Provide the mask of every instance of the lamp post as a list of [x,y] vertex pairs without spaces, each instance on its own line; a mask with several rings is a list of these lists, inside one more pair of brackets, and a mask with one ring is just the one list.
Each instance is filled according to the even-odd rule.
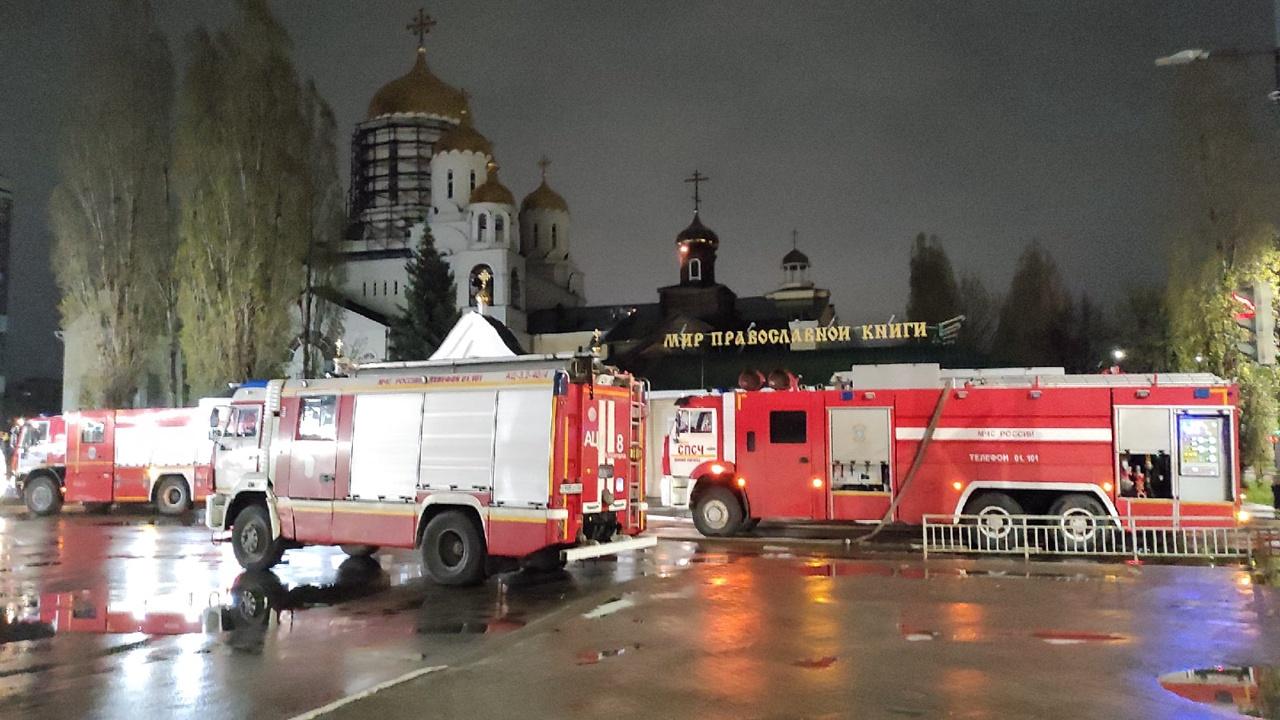
[[1234,48],[1207,50],[1196,48],[1186,49],[1155,59],[1155,65],[1159,67],[1177,66],[1219,59],[1235,59],[1265,56],[1271,56],[1273,60],[1275,81],[1275,88],[1268,95],[1268,99],[1274,102],[1280,103],[1280,47],[1268,49],[1245,50]]

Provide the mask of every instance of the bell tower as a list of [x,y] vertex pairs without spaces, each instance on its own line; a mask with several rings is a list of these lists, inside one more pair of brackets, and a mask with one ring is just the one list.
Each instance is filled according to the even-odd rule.
[[715,263],[718,244],[718,236],[700,221],[700,184],[710,179],[696,170],[685,182],[694,184],[694,216],[689,226],[677,235],[676,242],[680,266],[680,286],[707,287],[715,285]]

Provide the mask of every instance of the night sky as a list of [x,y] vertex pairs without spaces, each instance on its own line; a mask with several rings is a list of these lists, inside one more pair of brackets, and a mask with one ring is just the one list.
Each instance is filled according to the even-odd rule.
[[[673,239],[691,217],[690,187],[680,181],[696,167],[713,179],[703,187],[703,218],[721,237],[718,278],[742,296],[766,292],[776,286],[793,227],[844,321],[879,320],[904,309],[910,241],[919,230],[940,235],[958,270],[980,273],[990,289],[1003,292],[1023,244],[1038,237],[1055,255],[1072,288],[1114,302],[1130,282],[1159,282],[1166,268],[1161,249],[1177,194],[1172,138],[1174,69],[1154,67],[1153,59],[1185,47],[1271,47],[1274,34],[1272,0],[1006,2],[796,2],[453,0],[425,5],[439,23],[427,40],[428,61],[442,80],[470,91],[477,128],[493,141],[505,184],[520,198],[536,186],[539,155],[551,157],[550,182],[570,204],[574,224],[571,251],[587,275],[586,294],[592,304],[656,301],[655,287],[677,280]],[[48,265],[47,200],[56,181],[55,154],[66,97],[77,91],[73,62],[89,4],[59,0],[0,0],[0,169],[16,186],[8,359],[11,378],[60,375],[55,286]],[[410,68],[416,41],[404,30],[420,0],[279,0],[272,5],[294,39],[299,73],[312,77],[337,113],[344,187],[349,137],[376,88]],[[200,23],[220,27],[232,16],[230,3],[164,0],[155,4],[181,64],[188,33]],[[1261,113],[1272,81],[1268,60],[1240,67],[1255,77]]]

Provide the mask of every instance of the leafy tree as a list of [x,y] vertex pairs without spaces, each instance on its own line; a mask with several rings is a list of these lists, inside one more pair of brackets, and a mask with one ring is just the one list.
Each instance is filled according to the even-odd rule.
[[98,360],[96,377],[89,378],[84,400],[89,404],[119,407],[131,404],[158,334],[164,299],[158,291],[157,279],[168,277],[172,253],[164,177],[169,157],[174,74],[169,46],[158,29],[150,3],[145,0],[115,0],[90,27],[101,28],[81,46],[84,60],[76,75],[82,83],[76,90],[59,156],[60,181],[51,198],[49,210],[55,241],[52,255],[56,279],[62,292],[60,307],[64,326],[92,327]]
[[449,267],[436,249],[430,231],[425,231],[421,243],[405,266],[408,273],[404,309],[391,328],[391,356],[399,360],[426,360],[441,344],[458,319],[459,314],[455,303],[456,287]]
[[1246,464],[1261,468],[1271,462],[1268,436],[1276,427],[1277,378],[1274,369],[1255,365],[1238,348],[1240,337],[1233,316],[1232,291],[1257,280],[1275,284],[1280,278],[1280,254],[1277,250],[1274,202],[1280,188],[1273,149],[1279,139],[1272,118],[1250,110],[1256,88],[1241,86],[1239,68],[1202,63],[1179,70],[1175,98],[1178,122],[1177,155],[1182,176],[1172,251],[1167,298],[1172,361],[1176,369],[1210,371],[1240,383],[1242,418],[1242,457]]
[[288,357],[294,319],[292,309],[307,287],[307,258],[320,227],[316,209],[332,201],[324,192],[332,181],[316,161],[333,150],[319,147],[333,137],[321,124],[332,114],[311,87],[302,87],[289,56],[290,40],[263,0],[237,0],[238,18],[230,28],[213,34],[197,30],[191,42],[191,57],[179,103],[175,158],[179,182],[181,242],[177,259],[183,273],[179,300],[182,346],[193,391],[208,392],[231,380],[278,375]]
[[994,353],[1001,361],[1028,366],[1060,364],[1072,310],[1070,297],[1065,290],[1056,264],[1050,255],[1036,242],[1032,242],[1021,255],[1001,309],[993,342]]
[[1125,329],[1121,341],[1126,354],[1123,366],[1127,372],[1166,372],[1170,368],[1169,331],[1168,311],[1164,291],[1153,287],[1136,287],[1130,290],[1118,312],[1118,324]]
[[909,294],[907,316],[910,320],[937,323],[960,314],[960,298],[954,271],[950,261],[937,236],[930,236],[920,233],[914,240],[910,262]]
[[302,327],[300,338],[302,350],[302,377],[315,377],[323,370],[324,360],[318,351],[331,347],[331,341],[342,336],[341,317],[334,303],[317,303],[315,289],[335,288],[341,284],[342,275],[338,252],[344,216],[343,197],[337,174],[336,138],[336,121],[332,111],[319,94],[313,81],[309,81],[304,94],[304,115],[308,118],[307,127],[311,130],[308,180],[313,183],[308,245],[306,257],[306,291],[300,300]]

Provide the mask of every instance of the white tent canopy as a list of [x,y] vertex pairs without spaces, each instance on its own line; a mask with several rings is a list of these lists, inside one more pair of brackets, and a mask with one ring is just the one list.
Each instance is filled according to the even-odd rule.
[[505,339],[494,321],[489,319],[474,311],[468,311],[463,313],[435,353],[431,355],[430,360],[452,360],[478,358],[496,358],[515,357],[520,349],[512,347],[512,340]]

